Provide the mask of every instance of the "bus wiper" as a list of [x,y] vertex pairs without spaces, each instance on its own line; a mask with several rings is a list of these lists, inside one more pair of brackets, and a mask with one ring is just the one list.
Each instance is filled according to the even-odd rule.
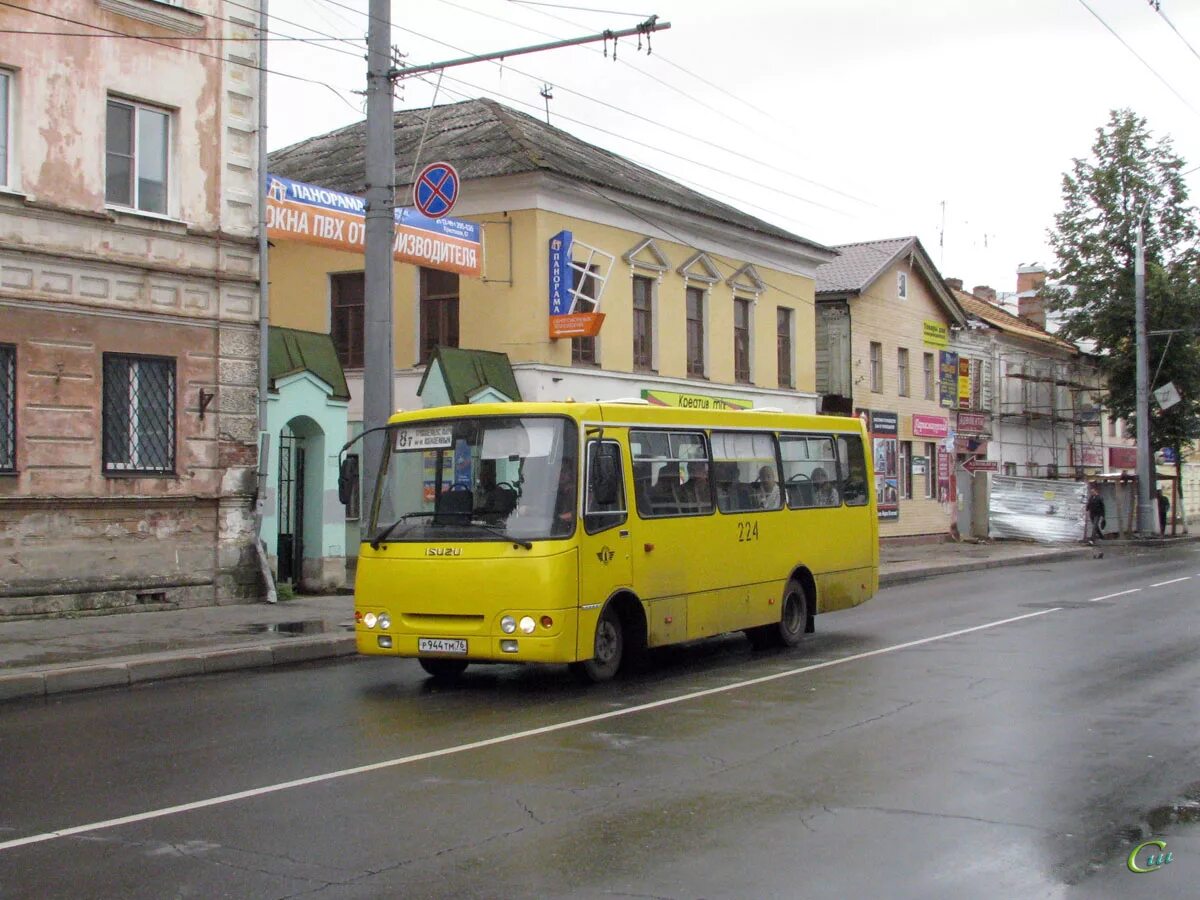
[[482,520],[476,519],[472,519],[469,524],[473,526],[481,528],[501,538],[527,550],[531,550],[534,545],[529,541],[509,535],[502,530],[491,525]]
[[431,517],[436,513],[432,511],[418,511],[404,514],[389,525],[381,529],[370,542],[373,549],[377,550],[382,542],[387,539],[396,528],[405,521],[410,518]]

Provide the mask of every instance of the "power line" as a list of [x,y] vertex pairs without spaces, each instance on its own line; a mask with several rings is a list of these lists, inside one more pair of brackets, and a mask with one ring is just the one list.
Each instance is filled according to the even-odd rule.
[[1151,5],[1155,12],[1164,20],[1196,58],[1200,59],[1200,54],[1187,40],[1167,16],[1165,12],[1161,9],[1161,3],[1152,3]]
[[1139,54],[1084,0],[1077,1],[1094,17],[1132,54],[1164,85],[1186,106],[1195,114],[1200,115],[1199,111],[1187,100]]
[[354,108],[333,86],[321,81],[266,68],[247,61],[221,56],[157,41],[151,38],[131,35],[101,26],[16,5],[6,0],[0,0],[0,6],[6,7],[87,28],[92,28],[111,35],[134,38],[156,46],[200,57],[212,59],[225,63],[230,63],[254,70],[261,71],[302,82],[322,86],[333,92],[346,104]]
[[[664,124],[626,109],[556,83],[556,88],[667,131],[708,146],[722,152],[854,201],[874,206],[870,201],[854,196],[730,148]],[[686,157],[636,141],[631,138],[561,115],[562,119],[591,127],[595,130],[652,149],[658,149],[665,154],[689,161]],[[470,54],[468,50],[414,30],[393,24],[392,28],[411,34],[461,53]],[[847,214],[842,210],[802,196],[784,191],[778,192],[797,200],[841,214]],[[511,66],[506,66],[512,71],[537,83],[544,83],[548,80]],[[768,186],[734,175],[747,183],[779,191],[775,185]],[[524,101],[496,92],[490,92],[513,102],[528,106]],[[359,12],[335,0],[325,0],[329,4],[355,12]],[[487,89],[459,79],[451,79],[480,91]],[[727,174],[727,170],[720,169],[701,163],[695,164]],[[448,5],[459,7],[456,3],[440,0]],[[497,18],[484,13],[489,18]]]
[[[261,40],[272,41],[293,41],[309,43],[316,40],[327,41],[343,41],[344,39],[335,37],[323,38],[306,38],[280,35],[273,37],[241,37],[173,36],[165,40],[178,41],[236,42],[257,43]],[[95,39],[126,39],[143,40],[144,36],[117,32],[101,34],[78,32],[47,31],[19,29],[0,29],[1,34],[18,34],[34,36],[52,36],[77,37]]]

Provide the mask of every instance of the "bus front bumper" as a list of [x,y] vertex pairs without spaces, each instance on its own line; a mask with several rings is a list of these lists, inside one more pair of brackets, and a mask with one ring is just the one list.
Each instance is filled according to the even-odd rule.
[[[507,635],[496,629],[489,629],[489,633],[470,632],[462,634],[451,634],[431,629],[429,634],[401,630],[395,622],[391,629],[368,628],[360,621],[356,623],[356,647],[359,654],[415,658],[460,659],[469,662],[526,663],[568,663],[576,660],[576,636],[578,624],[578,609],[572,609],[538,610],[534,616],[536,621],[548,613],[554,622],[549,630],[538,624],[532,635],[518,631]],[[441,651],[421,649],[422,640],[428,641],[453,650]],[[519,618],[527,613],[515,611],[509,614]]]

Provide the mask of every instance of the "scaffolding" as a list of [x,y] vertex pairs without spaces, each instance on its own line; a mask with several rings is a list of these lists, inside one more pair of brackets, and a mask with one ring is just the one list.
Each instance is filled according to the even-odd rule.
[[1071,477],[1081,479],[1104,470],[1104,448],[1101,420],[1102,401],[1105,390],[1099,370],[1087,357],[1061,358],[1010,348],[997,355],[1001,377],[998,419],[1005,427],[1001,443],[1018,446],[1024,470],[1018,473],[1030,477]]

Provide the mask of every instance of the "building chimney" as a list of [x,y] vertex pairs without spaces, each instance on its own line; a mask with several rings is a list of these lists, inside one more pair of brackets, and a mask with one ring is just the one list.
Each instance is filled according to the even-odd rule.
[[973,288],[972,293],[974,296],[989,303],[996,304],[997,292],[992,288],[982,285],[978,285]]
[[963,290],[963,279],[948,277],[943,279],[949,289],[961,291]]
[[1029,320],[1044,329],[1046,325],[1045,303],[1040,291],[1046,282],[1047,270],[1037,262],[1032,264],[1019,266],[1017,273],[1018,315]]

